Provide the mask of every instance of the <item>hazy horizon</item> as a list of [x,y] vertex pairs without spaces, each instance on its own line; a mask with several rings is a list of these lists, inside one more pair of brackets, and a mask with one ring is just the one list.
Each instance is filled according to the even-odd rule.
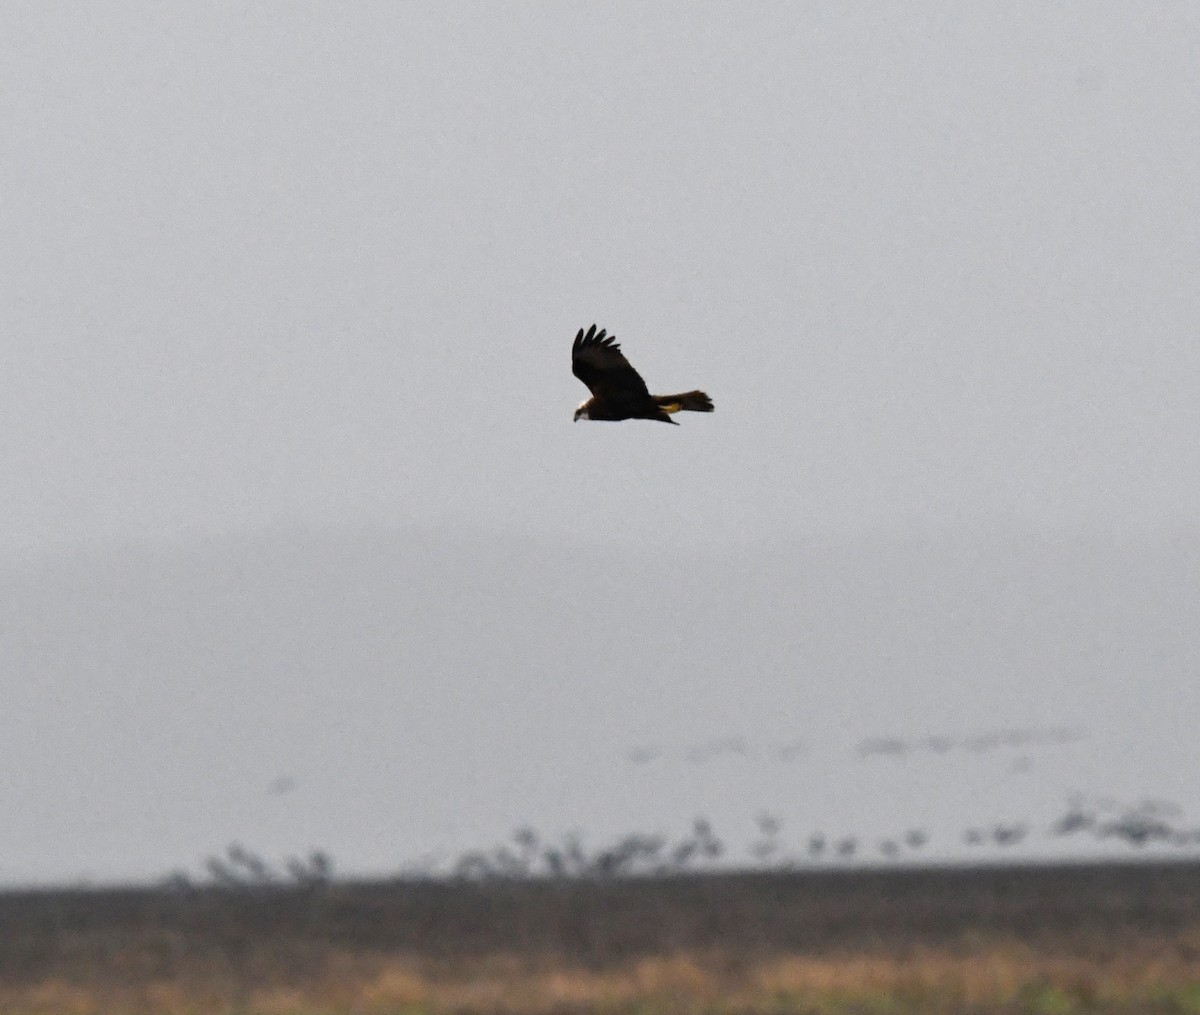
[[[11,629],[0,666],[38,678],[9,689],[10,712],[23,718],[0,747],[0,762],[12,775],[0,807],[23,818],[0,834],[0,882],[155,879],[179,868],[202,874],[201,861],[236,841],[274,861],[322,848],[347,874],[387,874],[424,865],[446,872],[455,858],[531,826],[550,841],[576,832],[593,849],[631,832],[681,836],[696,816],[707,817],[730,846],[729,862],[747,862],[760,815],[780,821],[780,853],[802,861],[812,833],[860,840],[860,861],[882,861],[878,846],[918,828],[930,842],[902,860],[951,861],[1131,854],[1122,838],[1054,837],[1048,831],[1077,801],[1111,821],[1153,799],[1181,808],[1164,816],[1183,833],[1199,822],[1187,683],[1200,651],[1191,618],[1200,610],[1200,537],[1109,541],[1006,532],[989,539],[867,540],[770,547],[723,555],[665,547],[649,555],[617,545],[567,545],[450,526],[442,531],[375,528],[228,537],[190,546],[77,552],[9,576],[0,587]],[[1028,839],[1009,849],[970,847],[964,832],[1024,824]]]

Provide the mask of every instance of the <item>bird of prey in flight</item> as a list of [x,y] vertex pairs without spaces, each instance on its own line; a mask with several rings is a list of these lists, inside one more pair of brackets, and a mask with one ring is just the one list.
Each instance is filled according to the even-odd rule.
[[643,379],[625,358],[613,336],[597,330],[594,323],[586,333],[580,328],[572,346],[572,371],[591,391],[592,397],[584,401],[575,411],[574,419],[613,421],[629,419],[649,419],[678,425],[671,414],[681,411],[712,412],[715,407],[708,395],[698,390],[669,395],[651,395]]

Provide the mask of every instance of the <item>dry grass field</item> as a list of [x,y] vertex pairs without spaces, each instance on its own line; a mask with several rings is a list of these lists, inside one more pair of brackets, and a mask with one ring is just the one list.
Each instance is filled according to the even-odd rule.
[[31,892],[0,894],[0,1011],[6,1014],[214,1013],[412,1015],[423,1013],[750,1013],[1200,1012],[1200,863],[680,876],[638,879],[328,884],[311,886]]

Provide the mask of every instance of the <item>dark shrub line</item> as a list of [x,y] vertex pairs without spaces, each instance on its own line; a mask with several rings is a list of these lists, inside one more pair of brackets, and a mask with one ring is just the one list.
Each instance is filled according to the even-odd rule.
[[[543,839],[533,828],[518,828],[509,841],[487,850],[470,850],[461,854],[445,871],[432,864],[406,870],[401,877],[406,880],[576,880],[671,876],[713,869],[729,851],[708,820],[700,816],[685,834],[673,841],[660,834],[631,833],[590,851],[574,832],[555,842]],[[1148,799],[1129,806],[1075,796],[1046,832],[1053,838],[1088,836],[1098,840],[1119,840],[1136,849],[1155,843],[1186,850],[1200,845],[1200,829],[1179,828],[1180,808],[1172,803]],[[831,837],[820,831],[810,834],[803,856],[786,853],[782,840],[783,822],[767,812],[755,818],[756,835],[747,848],[752,870],[771,871],[794,869],[804,863],[838,862],[875,854],[889,862],[925,849],[932,837],[919,827],[868,844],[852,833]],[[303,858],[289,857],[276,866],[235,842],[222,854],[209,856],[203,863],[204,875],[197,881],[180,869],[166,879],[172,887],[184,891],[199,884],[235,890],[306,887],[316,890],[334,881],[334,863],[328,854],[317,849]],[[1032,831],[1029,822],[1017,821],[964,830],[962,841],[969,846],[1011,847],[1025,841]]]

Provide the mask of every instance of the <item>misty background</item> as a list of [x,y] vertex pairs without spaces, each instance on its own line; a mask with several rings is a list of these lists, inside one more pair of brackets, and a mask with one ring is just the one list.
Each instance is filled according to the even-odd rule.
[[[1200,823],[1196,670],[1200,649],[1200,288],[1199,12],[1184,4],[780,5],[6,3],[0,5],[0,475],[0,883],[151,878],[240,840],[270,856],[327,848],[343,872],[386,873],[498,841],[520,826],[590,837],[680,828],[704,814],[735,844],[768,812],[798,850],[814,830],[877,838],[928,829],[930,858],[966,858],[962,829],[1000,820],[1049,824],[1075,799],[1166,800]],[[718,407],[681,425],[570,423],[586,391],[569,373],[570,338],[593,321],[615,333],[653,391],[703,387]],[[1021,848],[1048,857],[1116,846],[1042,837]]]

